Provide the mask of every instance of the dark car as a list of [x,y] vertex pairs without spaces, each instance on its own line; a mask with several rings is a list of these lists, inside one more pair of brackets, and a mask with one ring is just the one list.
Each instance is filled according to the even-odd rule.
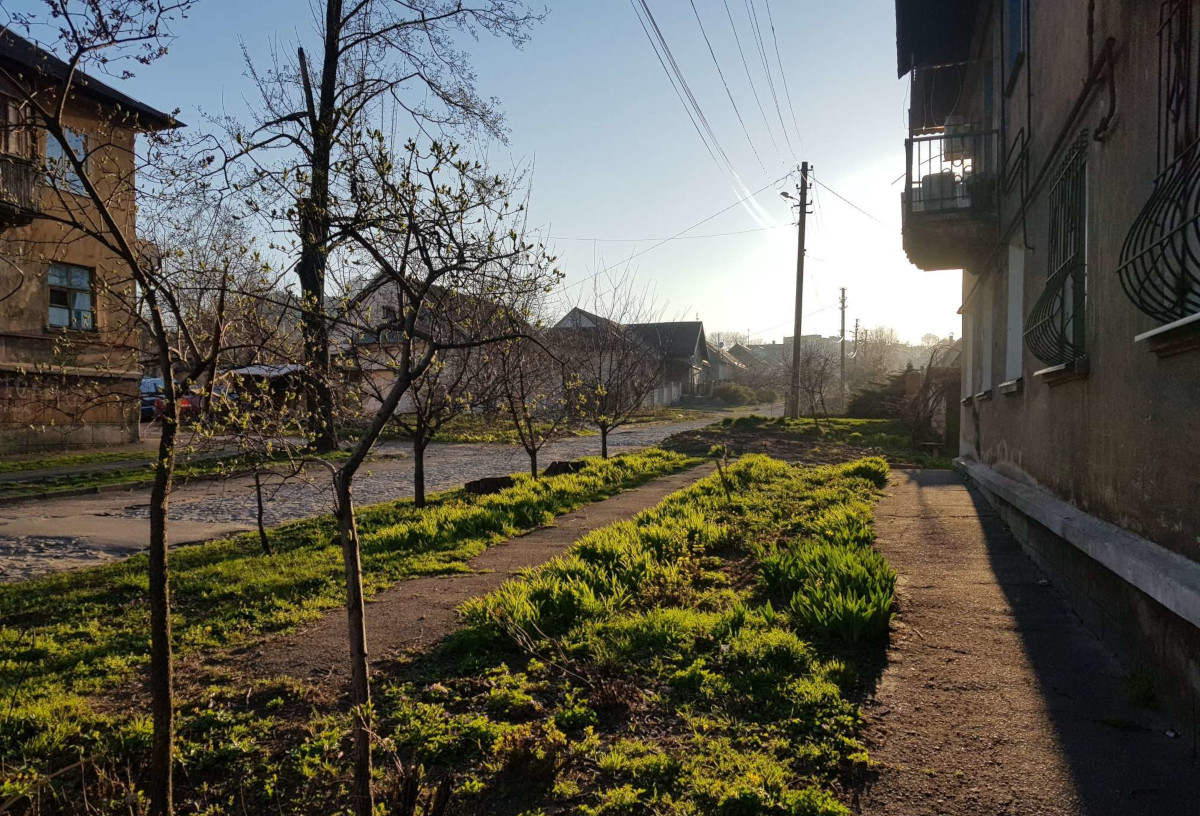
[[148,377],[142,379],[140,385],[140,419],[144,422],[153,421],[157,416],[157,402],[163,390],[163,379],[158,377]]

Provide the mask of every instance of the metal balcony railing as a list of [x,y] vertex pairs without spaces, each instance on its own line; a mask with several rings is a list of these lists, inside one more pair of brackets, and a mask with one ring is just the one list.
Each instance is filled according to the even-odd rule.
[[997,134],[994,130],[975,130],[965,126],[948,126],[939,132],[912,136],[906,140],[906,186],[902,197],[905,219],[923,214],[980,213],[994,211],[996,202]]
[[38,178],[38,171],[30,160],[19,156],[9,155],[0,155],[0,226],[27,223],[31,220],[37,209],[36,189]]

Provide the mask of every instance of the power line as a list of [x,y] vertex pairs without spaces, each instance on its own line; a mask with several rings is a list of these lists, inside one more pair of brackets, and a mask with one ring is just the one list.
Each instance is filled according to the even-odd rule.
[[753,96],[774,148],[778,151],[779,147],[769,123],[753,80],[740,38],[737,26],[730,10],[728,0],[722,0],[733,32],[734,38],[747,78]]
[[[548,240],[561,240],[621,243],[636,243],[653,241],[674,240],[670,237],[624,238],[604,238],[583,236],[579,237],[563,236],[544,236]],[[711,234],[678,236],[679,240],[727,237],[774,230],[791,225],[785,224],[773,225],[775,226],[752,228],[742,230]]]
[[636,0],[630,0],[640,24],[661,66],[666,74],[671,85],[674,90],[699,137],[715,163],[720,167],[720,163],[712,147],[709,143],[696,120],[694,115],[677,84],[675,79],[667,65],[666,61],[639,10]]
[[706,217],[677,233],[631,255],[625,260],[609,266],[585,277],[574,283],[567,285],[564,289],[579,285],[617,267],[630,262],[635,258],[650,252],[668,242],[678,239],[694,229],[714,219],[790,177],[796,171],[789,172],[730,204],[718,211]]
[[[673,75],[687,101],[685,107],[689,105],[695,113],[693,124],[698,121],[712,146],[711,150],[719,154],[724,163],[717,162],[720,169],[731,176],[736,183],[741,183],[727,154],[719,140],[673,53],[646,0],[632,0],[636,14],[640,10],[639,21],[644,14],[643,28],[657,52],[661,49],[660,62],[670,66],[669,78]],[[653,36],[649,35],[652,29]]]
[[882,225],[886,226],[885,222],[839,193],[827,184],[815,178],[814,182],[843,202],[863,215],[872,220]]
[[702,35],[722,84],[743,132],[752,151],[761,168],[766,172],[766,168],[751,137],[729,86],[711,42],[708,36],[694,0],[689,0]]
[[796,116],[795,107],[791,99],[789,84],[786,77],[786,72],[783,65],[771,8],[770,0],[764,0],[776,56],[791,117],[797,133],[798,138],[801,130]]
[[794,148],[791,143],[786,126],[783,121],[781,109],[766,53],[765,43],[758,20],[755,0],[745,0],[754,33],[757,46],[779,121],[788,149],[791,153],[794,161],[796,157]]

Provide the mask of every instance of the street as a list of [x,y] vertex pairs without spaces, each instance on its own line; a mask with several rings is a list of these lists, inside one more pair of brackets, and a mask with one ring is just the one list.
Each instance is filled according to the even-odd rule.
[[[17,581],[55,571],[68,570],[125,557],[140,551],[148,544],[148,488],[24,502],[0,506],[0,581]],[[256,506],[253,478],[244,476],[221,480],[207,480],[177,485],[171,500],[171,539],[174,544],[192,543],[255,528]],[[528,459],[522,447],[503,444],[432,444],[426,451],[426,489],[431,492],[447,489],[471,480],[528,470]],[[282,483],[264,481],[264,518],[267,525],[333,512],[333,498],[327,469],[312,465],[304,476]],[[412,496],[412,460],[407,443],[398,441],[379,444],[380,458],[368,462],[355,482],[355,498],[360,506]],[[609,434],[610,453],[618,453],[655,445],[670,435],[710,424],[711,418],[680,422],[630,425]],[[599,454],[599,436],[565,438],[547,445],[539,456],[539,464]]]

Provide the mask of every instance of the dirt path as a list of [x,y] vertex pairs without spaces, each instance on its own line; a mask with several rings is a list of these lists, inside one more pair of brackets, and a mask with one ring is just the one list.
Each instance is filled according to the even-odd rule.
[[858,811],[869,816],[978,816],[995,814],[1069,816],[1121,815],[1194,816],[1200,813],[1200,767],[1187,740],[1171,737],[1172,725],[1156,712],[1134,707],[1123,689],[1123,671],[1111,654],[1087,631],[1012,538],[982,497],[968,490],[951,471],[897,471],[877,511],[878,546],[899,572],[899,617],[875,699],[866,708],[871,755],[881,765],[877,779],[861,796]]
[[[707,464],[658,479],[558,517],[552,526],[543,527],[492,547],[468,562],[473,572],[409,579],[376,596],[366,607],[369,657],[375,663],[409,650],[430,645],[453,631],[457,624],[456,609],[463,601],[489,592],[521,570],[547,561],[566,550],[574,541],[592,530],[632,517],[712,471],[712,466]],[[304,630],[265,641],[232,656],[240,672],[269,677],[284,674],[304,679],[339,680],[348,676],[346,619],[344,610],[334,610]]]

